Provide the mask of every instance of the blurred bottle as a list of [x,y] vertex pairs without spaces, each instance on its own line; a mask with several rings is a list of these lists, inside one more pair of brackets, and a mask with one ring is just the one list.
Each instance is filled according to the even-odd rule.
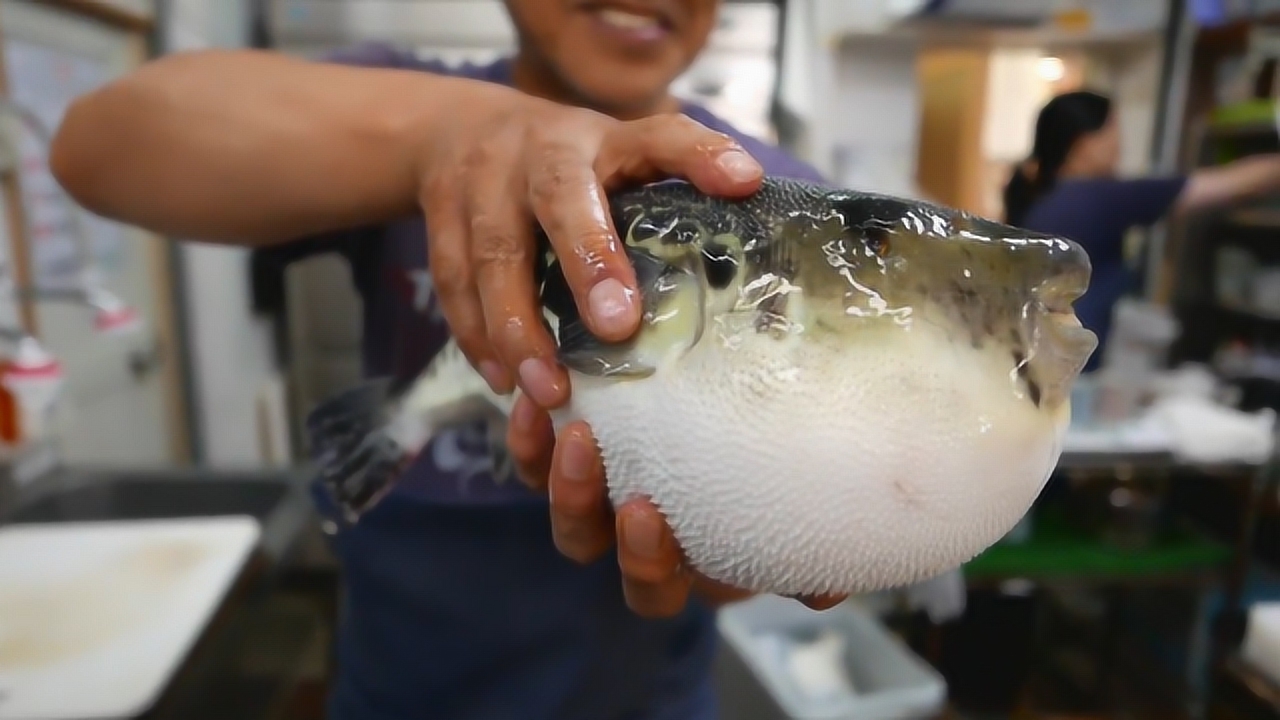
[[44,349],[36,339],[27,337],[21,340],[14,355],[0,362],[0,413],[0,438],[10,445],[17,446],[44,437],[49,416],[63,385],[64,375],[61,363]]
[[[18,446],[21,438],[20,408],[16,397],[6,388],[0,385],[0,444],[8,446]],[[9,359],[0,360],[0,376],[8,373],[12,364]]]

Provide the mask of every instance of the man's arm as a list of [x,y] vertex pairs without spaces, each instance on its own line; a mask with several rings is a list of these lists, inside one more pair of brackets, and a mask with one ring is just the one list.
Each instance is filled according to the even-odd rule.
[[379,222],[419,211],[420,147],[436,120],[433,108],[454,108],[491,90],[477,83],[409,70],[354,68],[255,51],[211,51],[168,56],[75,101],[55,137],[50,163],[55,177],[80,204],[97,213],[179,237],[257,245],[274,243],[332,230]]

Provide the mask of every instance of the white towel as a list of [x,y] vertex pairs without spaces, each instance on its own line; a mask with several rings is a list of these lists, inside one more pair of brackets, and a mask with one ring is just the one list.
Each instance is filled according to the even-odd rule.
[[1275,411],[1267,409],[1254,413],[1246,413],[1217,404],[1210,400],[1192,394],[1162,398],[1151,409],[1150,416],[1165,426],[1173,440],[1172,449],[1175,457],[1186,462],[1209,463],[1240,462],[1258,464],[1265,463],[1272,453],[1274,442]]
[[1280,685],[1280,602],[1254,604],[1249,610],[1247,634],[1242,646],[1242,658],[1255,669],[1276,683]]

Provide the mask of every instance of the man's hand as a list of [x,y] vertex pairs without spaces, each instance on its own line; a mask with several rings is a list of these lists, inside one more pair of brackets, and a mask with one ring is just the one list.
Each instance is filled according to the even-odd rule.
[[540,100],[509,89],[475,83],[456,87],[452,99],[467,111],[440,115],[426,133],[419,161],[421,204],[428,225],[428,258],[442,310],[459,347],[496,392],[507,392],[517,385],[543,408],[556,408],[569,400],[568,374],[556,359],[554,341],[544,327],[533,275],[536,259],[535,226],[544,229],[589,331],[607,341],[621,341],[634,334],[642,317],[634,272],[613,226],[605,193],[620,186],[674,177],[685,178],[706,193],[737,198],[756,192],[764,176],[761,166],[732,139],[679,114],[623,122],[599,113]]
[[[750,597],[752,593],[716,583],[687,568],[681,550],[662,514],[650,503],[639,499],[625,504],[614,513],[608,498],[603,464],[595,440],[585,423],[571,423],[556,437],[548,414],[522,394],[513,408],[507,442],[522,480],[532,487],[549,492],[554,540],[561,553],[580,564],[596,561],[615,545],[628,607],[644,617],[668,617],[682,612],[692,592],[714,606]],[[813,609],[827,609],[842,601],[843,597],[799,599]]]
[[[680,176],[708,194],[726,197],[745,196],[757,190],[764,176],[761,166],[732,139],[679,114],[623,122],[595,112],[539,100],[505,88],[458,83],[452,96],[465,113],[445,113],[432,124],[419,155],[420,202],[428,228],[429,263],[443,312],[462,351],[498,393],[521,389],[507,441],[525,482],[550,493],[555,543],[564,555],[583,564],[596,560],[616,544],[628,604],[641,615],[670,616],[681,611],[692,591],[719,603],[749,594],[714,584],[685,568],[681,550],[663,516],[647,501],[635,501],[613,512],[607,497],[602,462],[590,430],[583,423],[564,428],[557,442],[546,411],[569,401],[568,373],[555,358],[555,342],[544,327],[534,284],[535,222],[545,230],[589,330],[603,340],[620,341],[635,333],[641,318],[634,273],[612,223],[605,193],[623,185]],[[809,604],[821,608],[831,601],[811,600]]]

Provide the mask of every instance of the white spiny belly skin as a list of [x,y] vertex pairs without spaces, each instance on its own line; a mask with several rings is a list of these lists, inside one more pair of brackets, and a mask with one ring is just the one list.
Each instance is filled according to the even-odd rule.
[[615,506],[637,496],[650,498],[665,515],[693,567],[710,578],[748,590],[789,595],[858,593],[910,584],[958,566],[1002,538],[1028,510],[1058,459],[1070,409],[1046,413],[1015,393],[1007,348],[980,350],[951,343],[939,330],[918,322],[911,328],[871,333],[864,345],[836,349],[809,342],[782,343],[751,333],[732,351],[712,337],[650,378],[628,382],[573,376],[573,404],[557,416],[558,426],[575,417],[588,420],[601,448]]

